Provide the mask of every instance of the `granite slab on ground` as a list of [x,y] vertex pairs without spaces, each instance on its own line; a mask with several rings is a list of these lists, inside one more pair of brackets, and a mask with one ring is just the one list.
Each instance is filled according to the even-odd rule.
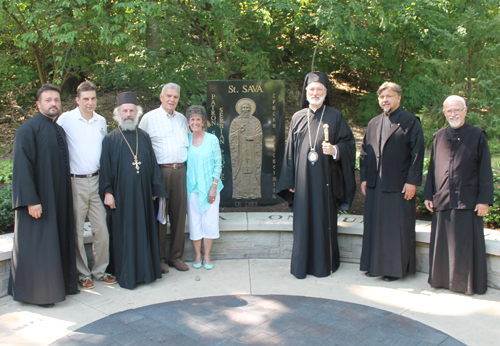
[[391,312],[363,305],[327,299],[284,295],[228,295],[223,296],[199,298],[163,303],[122,311],[93,322],[63,337],[51,344],[55,346],[82,345],[278,345],[406,345],[465,345],[450,336],[424,324]]

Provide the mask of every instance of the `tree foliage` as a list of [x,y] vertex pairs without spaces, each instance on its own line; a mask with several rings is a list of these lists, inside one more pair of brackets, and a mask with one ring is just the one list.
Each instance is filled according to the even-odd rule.
[[487,130],[490,137],[500,137],[500,127],[498,123],[500,75],[499,59],[500,47],[499,7],[497,0],[357,0],[267,0],[255,1],[217,0],[135,0],[127,1],[105,0],[0,0],[0,52],[1,100],[5,102],[7,93],[14,93],[29,87],[35,90],[46,81],[70,88],[72,80],[87,78],[93,80],[102,88],[124,88],[157,94],[161,85],[168,81],[178,82],[182,87],[184,105],[204,102],[206,80],[235,79],[281,78],[299,86],[304,75],[311,70],[314,50],[318,44],[314,67],[349,85],[359,100],[359,107],[349,114],[351,120],[365,125],[379,111],[375,91],[383,81],[391,80],[403,86],[403,106],[421,116],[426,132],[426,141],[431,142],[432,132],[445,124],[440,107],[444,98],[452,93],[465,96],[469,107],[469,121]]

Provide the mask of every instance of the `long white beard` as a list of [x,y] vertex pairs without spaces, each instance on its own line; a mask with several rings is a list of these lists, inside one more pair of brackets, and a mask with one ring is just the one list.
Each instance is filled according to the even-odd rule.
[[314,98],[314,100],[312,96],[307,95],[307,101],[312,105],[321,105],[324,101],[326,97],[326,95],[318,98],[319,99]]
[[120,125],[123,131],[132,131],[136,129],[138,122],[138,117],[137,117],[133,120],[126,120],[121,122]]

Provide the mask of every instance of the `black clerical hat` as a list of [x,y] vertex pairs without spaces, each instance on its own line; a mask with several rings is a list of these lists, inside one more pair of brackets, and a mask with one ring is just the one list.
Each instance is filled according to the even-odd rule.
[[314,82],[318,82],[324,85],[328,92],[325,99],[324,104],[327,106],[331,106],[330,100],[329,87],[329,81],[328,76],[324,73],[315,71],[310,73],[306,75],[304,82],[302,94],[301,104],[303,109],[309,107],[309,103],[307,100],[307,93],[306,88],[309,84]]
[[119,106],[126,103],[129,103],[137,105],[137,95],[133,92],[125,92],[117,95],[117,105]]

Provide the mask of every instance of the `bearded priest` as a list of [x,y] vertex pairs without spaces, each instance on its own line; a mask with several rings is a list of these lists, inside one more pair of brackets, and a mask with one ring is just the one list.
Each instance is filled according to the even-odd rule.
[[[302,109],[294,114],[291,120],[287,144],[278,187],[278,195],[288,201],[293,210],[293,244],[291,266],[291,274],[301,280],[308,274],[318,277],[325,277],[336,271],[340,263],[337,235],[337,209],[348,210],[352,202],[356,188],[354,169],[356,156],[355,139],[347,122],[341,112],[330,106],[328,75],[321,72],[311,72],[305,78],[302,96]],[[324,131],[327,126],[328,132]]]
[[99,183],[100,196],[106,206],[107,216],[107,223],[110,235],[110,264],[107,270],[115,275],[120,286],[129,289],[133,289],[140,283],[150,283],[161,277],[160,261],[158,243],[158,233],[155,210],[153,202],[157,197],[167,197],[161,178],[160,170],[154,153],[149,135],[137,127],[139,119],[143,112],[141,107],[137,103],[136,93],[126,92],[117,95],[118,106],[114,111],[114,119],[119,123],[118,127],[104,138],[100,163],[101,171]]

